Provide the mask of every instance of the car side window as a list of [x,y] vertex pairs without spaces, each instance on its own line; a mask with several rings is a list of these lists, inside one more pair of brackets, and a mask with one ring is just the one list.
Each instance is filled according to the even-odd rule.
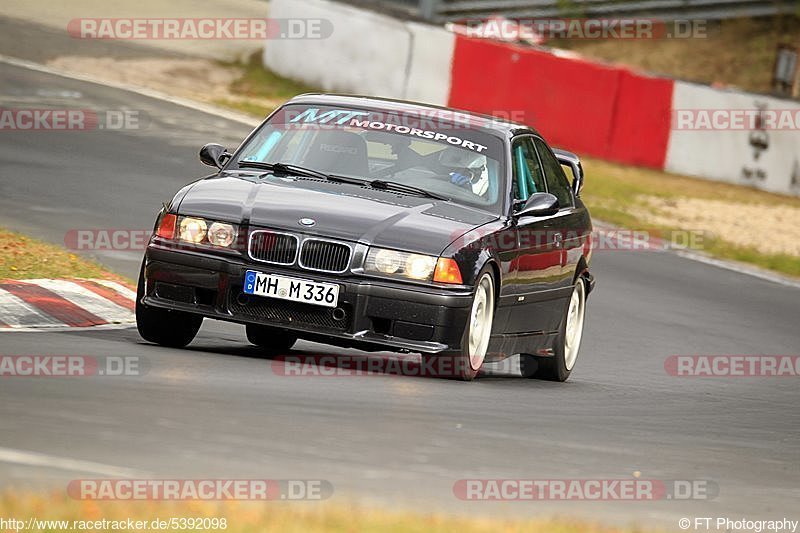
[[514,199],[522,201],[527,200],[529,196],[537,192],[547,192],[544,177],[541,166],[537,157],[532,143],[530,137],[526,137],[515,140],[512,145],[512,155],[513,181]]
[[549,192],[555,196],[558,200],[560,208],[571,207],[574,205],[574,201],[570,184],[560,164],[544,141],[536,137],[534,141],[545,171],[546,180]]

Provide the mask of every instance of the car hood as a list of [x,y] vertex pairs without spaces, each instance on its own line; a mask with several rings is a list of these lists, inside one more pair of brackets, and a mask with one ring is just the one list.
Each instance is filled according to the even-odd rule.
[[[199,180],[184,193],[178,208],[179,214],[201,216],[206,218],[270,228],[434,255],[438,255],[453,241],[472,229],[500,218],[484,211],[449,202],[348,184],[329,182],[312,178],[274,177],[260,178],[256,175],[223,175]],[[302,226],[298,221],[309,217],[317,222],[311,227]]]

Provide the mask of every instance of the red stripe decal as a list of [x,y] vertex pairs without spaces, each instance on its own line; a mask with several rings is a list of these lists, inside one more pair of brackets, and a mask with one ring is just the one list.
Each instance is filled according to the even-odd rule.
[[120,306],[132,311],[135,309],[135,305],[134,301],[126,297],[114,290],[110,288],[90,280],[80,279],[72,279],[71,281]]
[[74,304],[52,291],[31,283],[19,282],[8,282],[0,285],[0,287],[57,320],[73,327],[85,327],[104,324],[109,322]]

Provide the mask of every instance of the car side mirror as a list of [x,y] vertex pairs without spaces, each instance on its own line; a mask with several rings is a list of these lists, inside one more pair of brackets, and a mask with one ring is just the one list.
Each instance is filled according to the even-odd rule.
[[579,157],[575,154],[566,150],[554,149],[554,153],[559,163],[564,166],[570,169],[573,176],[573,181],[572,185],[573,191],[576,197],[580,195],[584,182],[584,171]]
[[541,192],[531,195],[520,210],[515,213],[515,217],[537,217],[550,216],[556,214],[559,210],[558,198],[550,193]]
[[219,144],[213,143],[209,143],[202,147],[199,153],[199,158],[203,164],[221,169],[222,167],[233,154],[228,153],[226,148]]

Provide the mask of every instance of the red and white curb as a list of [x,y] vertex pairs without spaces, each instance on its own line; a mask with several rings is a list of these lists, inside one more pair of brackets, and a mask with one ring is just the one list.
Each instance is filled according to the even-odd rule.
[[34,279],[32,280],[10,280],[0,281],[0,332],[15,331],[50,331],[98,328],[110,329],[132,327],[135,323],[135,291],[121,283],[99,279]]

